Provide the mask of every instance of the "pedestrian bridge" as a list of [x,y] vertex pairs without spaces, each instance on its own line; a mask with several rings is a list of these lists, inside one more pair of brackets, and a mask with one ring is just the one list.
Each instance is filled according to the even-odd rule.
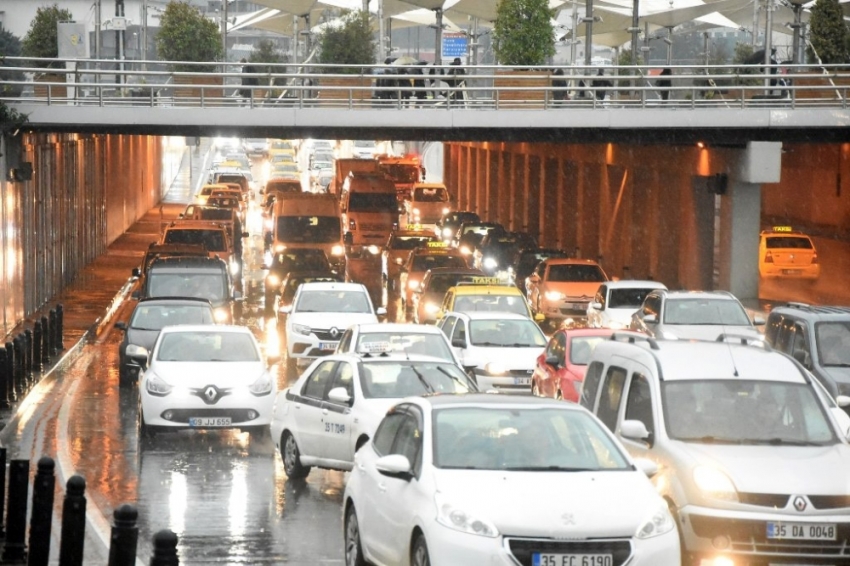
[[[605,77],[597,76],[598,68],[569,67],[564,75],[554,73],[559,68],[507,69],[500,67],[286,66],[272,65],[250,75],[213,63],[200,64],[215,71],[174,71],[175,63],[127,61],[120,70],[114,61],[71,60],[39,60],[7,58],[6,65],[15,65],[24,74],[17,80],[0,81],[0,92],[19,93],[0,100],[28,116],[28,126],[37,131],[138,133],[164,135],[226,135],[282,137],[373,138],[437,140],[582,141],[742,143],[749,140],[802,141],[847,141],[850,116],[847,101],[850,72],[835,67],[779,66],[719,66],[673,67],[670,85],[659,84],[658,67],[632,66],[608,69]],[[62,69],[45,73],[44,61]],[[246,78],[256,79],[256,85],[241,85]]]

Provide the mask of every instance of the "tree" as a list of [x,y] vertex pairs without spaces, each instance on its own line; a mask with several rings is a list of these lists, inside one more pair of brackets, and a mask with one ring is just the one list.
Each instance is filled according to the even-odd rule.
[[[30,27],[21,44],[21,54],[26,57],[51,58],[58,58],[58,37],[57,26],[59,22],[73,21],[73,15],[68,9],[60,9],[55,3],[52,7],[37,7],[36,15],[31,22]],[[33,66],[52,68],[64,67],[64,63],[58,62],[33,62]]]
[[[329,25],[318,37],[320,52],[320,62],[326,64],[342,64],[369,65],[375,63],[375,56],[376,44],[373,38],[372,30],[368,12],[362,10],[345,14],[340,18],[341,22],[338,26]],[[333,73],[348,73],[355,74],[360,71],[356,69],[327,69],[326,72]]]
[[[223,47],[218,26],[188,3],[180,1],[172,1],[167,5],[160,22],[160,29],[156,38],[157,55],[161,60],[195,62],[217,61],[222,59]],[[203,66],[174,64],[174,71],[209,72],[214,70],[214,66],[210,65]]]
[[548,6],[548,0],[501,0],[498,5],[496,18],[493,31],[494,49],[497,59],[501,64],[513,66],[526,65],[544,65],[555,53],[555,44],[554,31],[551,21],[554,15]]
[[847,40],[848,30],[844,23],[842,10],[837,0],[817,0],[811,10],[809,24],[811,44],[816,54],[824,64],[837,63],[844,63],[848,61]]
[[[19,38],[7,30],[0,28],[0,59],[5,56],[16,57],[21,55],[22,46]],[[25,78],[22,72],[9,67],[3,66],[0,69],[0,82],[17,81],[23,81]],[[0,95],[5,96],[19,96],[23,89],[23,85],[16,85],[4,84],[0,89]]]
[[[288,63],[288,58],[278,47],[274,41],[266,39],[259,42],[255,45],[249,57],[250,63]],[[268,65],[268,66],[254,66],[258,68],[258,72],[275,73],[281,73],[286,70],[281,67]],[[284,84],[286,79],[280,78],[276,78],[272,84]]]

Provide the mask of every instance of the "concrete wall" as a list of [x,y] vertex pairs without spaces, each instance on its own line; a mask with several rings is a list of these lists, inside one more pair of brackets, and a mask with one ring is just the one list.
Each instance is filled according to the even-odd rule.
[[[160,138],[147,136],[54,134],[23,134],[18,137],[4,142],[0,164],[0,216],[4,225],[0,237],[0,284],[3,303],[0,319],[4,335],[64,289],[88,263],[105,251],[106,247],[159,201],[169,179],[163,179],[162,162],[163,144]],[[21,161],[33,163],[32,181],[11,183],[6,180],[7,171],[13,164],[9,155],[19,152]]]

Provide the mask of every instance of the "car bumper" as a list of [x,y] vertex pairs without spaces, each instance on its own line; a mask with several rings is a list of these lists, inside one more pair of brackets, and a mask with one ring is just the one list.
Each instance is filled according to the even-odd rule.
[[[792,515],[766,512],[756,513],[723,510],[686,505],[679,513],[682,538],[687,551],[699,560],[709,561],[721,556],[731,558],[735,563],[755,561],[761,564],[781,564],[833,565],[850,563],[850,521],[846,515],[827,514],[821,515]],[[767,539],[767,522],[822,524],[834,524],[837,528],[836,540],[828,541],[781,539]]]
[[587,308],[590,302],[577,302],[560,300],[556,301],[545,300],[541,300],[541,311],[548,319],[566,319],[568,318],[585,320],[587,316]]
[[321,340],[315,335],[307,335],[287,333],[287,351],[288,357],[295,360],[298,365],[306,365],[316,358],[326,356],[332,354],[335,350],[339,342],[338,340]]
[[531,395],[531,374],[520,376],[495,376],[476,371],[475,374],[475,380],[480,391],[495,390],[504,393]]
[[[261,396],[255,396],[246,390],[234,392],[218,400],[214,405],[208,405],[198,397],[176,391],[164,397],[157,397],[142,392],[142,409],[146,425],[167,428],[181,429],[198,428],[237,428],[251,426],[269,426],[273,412],[274,392]],[[230,425],[193,426],[189,421],[193,418],[230,418]]]
[[760,269],[760,275],[765,278],[811,279],[817,279],[820,275],[820,264],[805,266],[788,266],[762,265]]

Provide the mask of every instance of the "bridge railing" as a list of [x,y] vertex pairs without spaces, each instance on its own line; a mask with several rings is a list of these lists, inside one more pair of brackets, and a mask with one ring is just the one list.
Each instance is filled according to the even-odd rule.
[[563,66],[523,67],[432,65],[391,65],[253,64],[254,73],[245,73],[239,64],[73,59],[45,59],[6,57],[0,66],[0,101],[11,103],[92,106],[209,107],[292,107],[299,108],[478,109],[482,110],[600,108],[740,108],[774,106],[791,107],[847,107],[850,70],[839,65],[713,65],[669,66],[672,75],[662,76],[658,65],[605,67]]

